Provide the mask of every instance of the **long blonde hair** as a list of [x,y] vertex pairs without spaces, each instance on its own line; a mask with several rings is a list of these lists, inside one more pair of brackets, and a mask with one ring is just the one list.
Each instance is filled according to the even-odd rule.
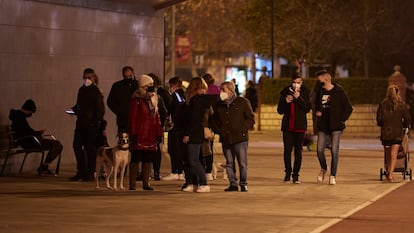
[[207,85],[204,79],[199,77],[195,77],[191,79],[189,86],[187,89],[186,96],[188,101],[186,102],[189,103],[191,98],[196,95],[199,90],[204,89],[206,90],[207,89]]
[[396,106],[402,102],[399,94],[399,90],[398,86],[394,85],[389,85],[386,92],[386,96],[385,99],[381,102],[383,103],[386,110],[389,111],[394,111]]

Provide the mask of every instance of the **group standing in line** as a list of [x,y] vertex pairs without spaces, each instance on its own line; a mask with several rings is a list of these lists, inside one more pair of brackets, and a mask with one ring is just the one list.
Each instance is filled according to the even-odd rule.
[[[118,133],[128,133],[130,138],[131,161],[129,167],[129,190],[136,190],[136,180],[142,179],[142,190],[154,190],[149,181],[153,170],[153,180],[181,180],[185,182],[180,189],[187,192],[210,192],[211,173],[213,162],[213,154],[202,157],[202,147],[206,140],[206,129],[211,130],[219,136],[226,164],[229,186],[223,191],[247,191],[248,149],[249,132],[255,125],[254,113],[257,107],[257,92],[252,81],[247,83],[247,89],[241,97],[233,80],[223,82],[220,87],[215,84],[215,80],[211,74],[192,78],[188,88],[184,91],[181,77],[170,78],[168,91],[164,89],[158,77],[152,73],[140,75],[136,80],[133,68],[125,65],[122,70],[123,79],[113,83],[106,104],[115,115]],[[283,116],[281,126],[283,139],[284,182],[301,183],[299,179],[302,162],[302,152],[304,137],[307,130],[307,113],[312,110],[315,117],[314,128],[317,134],[317,156],[320,166],[317,182],[323,182],[329,170],[329,184],[335,186],[338,167],[340,141],[346,122],[352,113],[353,108],[348,96],[342,86],[332,82],[332,76],[328,71],[322,70],[316,73],[317,83],[311,92],[303,83],[303,78],[298,75],[293,75],[291,84],[281,91],[277,111]],[[72,109],[77,118],[73,142],[73,147],[77,164],[77,171],[70,181],[89,181],[94,179],[97,146],[107,146],[105,131],[106,123],[104,119],[105,108],[102,93],[98,87],[98,76],[92,68],[86,68],[83,73],[83,84],[79,89],[75,106]],[[398,86],[390,85],[387,90],[386,97],[380,104],[377,113],[377,123],[381,128],[381,139],[386,160],[387,180],[391,182],[395,180],[393,175],[397,154],[404,137],[404,129],[410,128],[411,120],[407,106],[399,96]],[[171,160],[171,173],[161,179],[160,173],[161,155],[161,147],[167,118],[171,121],[168,130],[168,150]],[[62,145],[57,141],[51,144],[51,149],[45,163],[38,168],[39,174],[53,174],[47,166],[63,149]],[[37,109],[32,100],[28,100],[21,108],[26,117]],[[331,155],[330,170],[324,153],[329,144]],[[238,163],[239,179],[236,174],[236,158]],[[209,141],[210,151],[213,151],[213,141]],[[294,153],[294,161],[292,166],[292,148]],[[20,128],[13,123],[15,130]],[[141,173],[138,165],[142,164]],[[43,139],[45,146],[48,141]]]

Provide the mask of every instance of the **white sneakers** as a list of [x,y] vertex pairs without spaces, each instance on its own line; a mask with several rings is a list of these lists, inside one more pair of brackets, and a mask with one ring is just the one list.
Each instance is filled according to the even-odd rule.
[[199,186],[196,192],[201,193],[210,192],[210,186],[208,185],[202,185],[200,186]]
[[335,176],[330,176],[329,180],[329,184],[331,185],[335,185],[336,184],[336,180]]
[[185,180],[184,174],[180,174],[172,173],[166,176],[161,178],[161,180],[166,181],[174,181],[178,180],[181,181]]
[[326,172],[328,171],[326,170],[321,169],[321,170],[317,177],[317,182],[322,182],[324,180]]
[[193,192],[194,190],[194,185],[190,184],[188,185],[186,186],[188,187],[183,188],[182,191],[187,192]]
[[[321,169],[321,170],[317,177],[317,182],[322,182],[324,180],[326,172],[328,171],[326,170]],[[336,177],[331,175],[329,178],[329,184],[331,185],[335,185],[336,183]]]
[[198,187],[191,184],[187,185],[183,190],[182,188],[182,191],[187,192],[194,192],[203,193],[210,192],[210,186],[208,185],[204,185],[198,186]]
[[170,174],[166,176],[161,178],[163,181],[168,181],[179,180],[179,174],[171,173]]

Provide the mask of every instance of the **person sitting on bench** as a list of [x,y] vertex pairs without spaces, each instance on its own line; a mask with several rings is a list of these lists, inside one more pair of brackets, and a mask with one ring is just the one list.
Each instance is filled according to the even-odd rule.
[[45,160],[42,164],[37,170],[39,175],[55,175],[55,173],[49,170],[49,165],[57,156],[61,154],[63,147],[61,143],[57,140],[52,139],[44,138],[42,136],[46,130],[35,130],[31,128],[26,118],[33,116],[31,115],[36,112],[36,104],[31,98],[25,101],[20,110],[10,109],[9,119],[13,122],[11,127],[14,132],[14,136],[17,140],[17,144],[21,147],[25,149],[38,149],[39,145],[34,141],[32,136],[36,137],[40,143],[41,149],[49,151]]

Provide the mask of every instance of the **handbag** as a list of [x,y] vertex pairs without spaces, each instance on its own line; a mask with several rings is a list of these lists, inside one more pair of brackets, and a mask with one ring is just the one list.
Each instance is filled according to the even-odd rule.
[[163,129],[166,132],[170,131],[174,126],[174,125],[171,115],[168,115],[168,118],[167,116],[164,122]]
[[212,155],[212,151],[210,141],[208,140],[204,140],[201,145],[201,153],[203,157],[211,156]]
[[206,127],[204,127],[204,139],[209,140],[214,140],[214,134],[210,128]]

